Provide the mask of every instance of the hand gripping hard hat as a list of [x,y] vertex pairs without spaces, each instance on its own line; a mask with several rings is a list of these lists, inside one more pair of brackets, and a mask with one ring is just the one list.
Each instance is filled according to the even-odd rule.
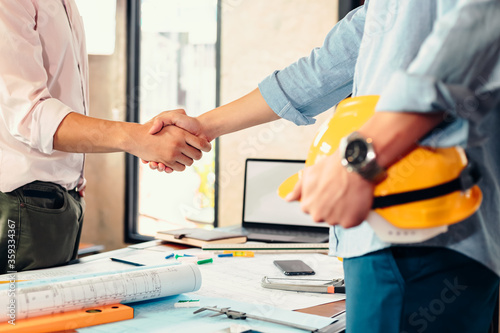
[[[392,243],[410,243],[421,242],[447,231],[449,225],[462,221],[471,215],[479,208],[483,195],[476,184],[479,179],[479,174],[461,147],[437,148],[419,146],[390,167],[387,171],[387,178],[375,186],[373,207],[368,216],[367,221],[381,240]],[[319,129],[312,143],[305,163],[306,167],[315,164],[325,157],[332,154],[337,149],[342,138],[359,129],[373,114],[379,96],[361,96],[347,99],[339,103],[334,113]],[[281,184],[278,193],[283,198],[292,191],[300,176],[300,173],[292,176]]]

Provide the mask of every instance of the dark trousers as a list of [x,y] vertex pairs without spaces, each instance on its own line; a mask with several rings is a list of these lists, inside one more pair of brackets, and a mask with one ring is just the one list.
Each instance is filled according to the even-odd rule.
[[0,192],[0,273],[28,270],[55,266],[64,264],[71,260],[76,258],[77,254],[84,214],[84,201],[75,190],[69,191],[58,185],[51,183],[37,181],[21,187],[11,192],[6,193]]
[[499,277],[481,264],[455,251],[443,248],[413,247],[393,247],[355,258],[344,259],[344,266],[346,286],[346,331],[350,333],[366,332],[403,333],[441,333],[446,332],[475,333],[488,332],[499,293]]

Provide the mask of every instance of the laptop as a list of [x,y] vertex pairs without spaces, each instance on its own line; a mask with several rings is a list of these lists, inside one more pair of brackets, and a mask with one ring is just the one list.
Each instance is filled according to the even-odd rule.
[[246,159],[245,168],[242,226],[240,230],[230,229],[247,235],[249,241],[284,243],[323,243],[329,241],[329,225],[325,223],[315,223],[309,215],[302,212],[299,202],[287,202],[278,196],[277,189],[284,180],[304,168],[305,160],[263,159],[252,159]]

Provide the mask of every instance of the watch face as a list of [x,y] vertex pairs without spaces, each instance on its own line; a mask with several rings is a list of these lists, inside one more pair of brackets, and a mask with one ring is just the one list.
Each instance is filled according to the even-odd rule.
[[368,151],[368,147],[366,143],[366,142],[363,141],[365,140],[357,139],[350,142],[349,143],[346,148],[345,153],[345,158],[348,162],[350,164],[356,165],[364,162],[366,159]]

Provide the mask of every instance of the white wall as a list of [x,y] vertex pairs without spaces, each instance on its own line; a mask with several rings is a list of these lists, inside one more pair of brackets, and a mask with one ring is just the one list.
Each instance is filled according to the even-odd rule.
[[[253,90],[260,81],[275,70],[280,69],[302,57],[308,55],[313,48],[321,46],[326,35],[337,20],[337,0],[316,0],[312,1],[298,0],[223,0],[222,35],[221,103],[227,103]],[[285,120],[259,126],[225,136],[220,139],[220,156],[219,225],[223,226],[241,223],[244,161],[248,158],[274,158],[305,159],[311,141],[318,126],[327,117],[327,112],[320,116],[315,125],[298,127]]]

